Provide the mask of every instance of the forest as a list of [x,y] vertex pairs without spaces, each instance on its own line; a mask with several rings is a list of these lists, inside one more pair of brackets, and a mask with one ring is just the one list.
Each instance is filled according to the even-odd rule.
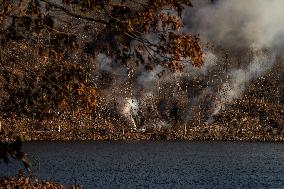
[[[153,139],[157,138],[180,139],[213,139],[282,140],[283,112],[283,55],[274,51],[283,52],[282,46],[251,48],[251,42],[242,36],[237,36],[239,40],[238,46],[225,36],[216,43],[205,38],[211,33],[203,30],[196,31],[195,22],[206,23],[198,20],[203,18],[191,7],[192,1],[155,1],[151,3],[144,1],[76,1],[22,0],[18,1],[1,1],[1,71],[0,116],[1,126],[0,130],[4,133],[23,137],[27,140],[52,140],[61,139],[65,140],[128,139]],[[219,1],[206,1],[212,6]],[[257,38],[253,41],[262,41]],[[205,36],[202,40],[199,36]]]
[[[240,9],[244,2],[233,4],[231,14],[242,14],[233,22],[223,16],[226,12],[225,8],[233,2],[206,1],[198,2],[188,0],[172,1],[120,0],[110,1],[88,0],[64,0],[60,1],[44,0],[1,0],[0,5],[0,82],[0,137],[2,141],[15,140],[17,136],[24,140],[177,140],[241,140],[264,141],[283,141],[284,132],[283,61],[283,33],[278,24],[284,20],[276,14],[278,9],[273,2],[269,4],[276,9],[275,13],[261,10],[266,3],[254,10],[244,8]],[[271,23],[256,16],[260,12],[271,16],[276,21]],[[249,20],[245,29],[240,32],[236,29],[243,25],[243,20]],[[18,154],[11,150],[16,158],[23,159],[23,153]],[[269,37],[265,37],[264,27],[269,28]],[[249,5],[253,8],[255,1],[250,1]],[[224,23],[229,24],[231,29],[224,27]]]
[[[284,58],[283,54],[284,46],[283,16],[276,1],[258,3],[253,0],[248,2],[244,1],[192,0],[72,0],[0,0],[0,158],[7,164],[11,158],[22,160],[25,167],[29,169],[29,163],[22,149],[22,141],[43,140],[208,140],[284,141]],[[19,186],[58,187],[62,186],[50,183],[33,183],[20,176],[14,179],[3,178],[0,183],[10,183],[12,187]]]

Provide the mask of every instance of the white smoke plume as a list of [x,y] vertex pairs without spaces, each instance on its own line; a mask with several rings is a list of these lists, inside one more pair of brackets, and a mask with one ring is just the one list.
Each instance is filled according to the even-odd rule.
[[207,75],[208,71],[215,65],[217,64],[218,58],[213,52],[209,51],[205,51],[203,56],[204,62],[204,64],[199,68],[192,66],[193,65],[189,63],[185,64],[185,69],[184,71],[193,75],[199,77]]
[[113,61],[112,59],[105,54],[101,53],[99,53],[96,58],[95,60],[97,64],[99,70],[111,71],[112,70],[111,65],[111,64]]
[[[215,107],[213,111],[213,115],[218,114],[221,109],[225,108],[225,105],[230,103],[235,99],[241,97],[246,87],[252,80],[265,74],[273,65],[275,63],[276,49],[283,47],[284,43],[284,1],[280,0],[214,0],[210,1],[204,0],[193,0],[195,7],[193,10],[189,9],[184,15],[183,19],[191,32],[200,34],[202,42],[208,43],[207,42],[222,46],[229,49],[250,49],[253,53],[253,60],[247,65],[246,69],[234,69],[228,72],[228,77],[230,78],[226,83],[222,84],[220,89],[217,94],[218,100],[214,103]],[[269,49],[270,53],[266,53],[264,49]]]
[[232,70],[229,74],[230,78],[229,82],[224,83],[221,88],[219,94],[219,98],[217,102],[215,102],[215,106],[216,106],[214,110],[213,115],[217,115],[218,114],[220,110],[225,109],[226,104],[230,103],[235,99],[240,97],[244,91],[249,82],[255,78],[256,78],[262,75],[271,68],[272,65],[275,60],[275,56],[272,54],[262,51],[255,50],[253,53],[253,58],[252,62],[248,65],[247,69],[242,69]]
[[[97,74],[98,76],[94,79],[95,83],[103,83],[102,88],[106,94],[113,94],[110,90],[121,91],[115,98],[118,105],[119,113],[126,118],[133,129],[139,129],[141,125],[137,118],[145,116],[147,122],[152,121],[157,127],[166,127],[172,124],[171,119],[163,118],[164,109],[171,111],[171,108],[182,108],[185,110],[178,113],[183,116],[176,116],[185,121],[195,119],[194,115],[198,111],[208,110],[202,118],[204,122],[211,114],[216,115],[228,104],[232,103],[236,99],[242,96],[250,82],[266,73],[274,64],[277,51],[284,46],[284,0],[193,0],[194,8],[191,8],[183,14],[183,19],[184,27],[181,32],[188,32],[192,34],[199,34],[204,48],[204,65],[200,68],[194,68],[191,64],[191,60],[184,60],[184,72],[180,73],[173,73],[165,69],[161,66],[157,65],[150,71],[144,70],[144,66],[140,65],[133,73],[132,78],[128,77],[128,70],[104,54],[100,54],[96,56]],[[224,58],[220,49],[230,50],[227,52],[246,52],[244,49],[252,50],[252,58],[249,54],[236,53],[231,56],[241,56],[241,67],[236,67],[236,64],[228,68],[227,73],[223,72],[217,64],[223,65],[222,61]],[[158,39],[156,35],[150,35],[145,37],[153,42]],[[175,100],[183,103],[187,107],[175,107]],[[164,103],[167,108],[161,109],[157,108],[159,103]],[[152,63],[147,58],[147,53],[144,58],[146,63]],[[216,89],[216,83],[219,87],[219,90]],[[213,110],[210,109],[213,103]],[[156,115],[150,118],[149,115]],[[214,97],[218,97],[215,102]],[[205,44],[209,43],[207,48]],[[132,91],[126,93],[123,91]]]
[[194,33],[200,33],[203,40],[212,41],[224,45],[228,45],[238,47],[249,46],[253,46],[257,48],[271,48],[283,45],[284,41],[284,1],[282,0],[215,0],[214,3],[204,3],[204,0],[195,0],[193,4],[197,6],[192,12],[191,8],[184,16],[184,21],[189,24],[189,26]]
[[147,92],[153,92],[155,86],[155,82],[159,79],[159,74],[162,74],[164,69],[159,65],[152,70],[150,71],[144,71],[138,76],[137,80],[137,84],[142,86]]
[[139,106],[137,99],[133,98],[125,98],[124,100],[124,104],[122,112],[125,116],[130,122],[132,124],[132,128],[135,129],[137,129],[137,125],[135,121],[134,116],[136,116],[138,114]]

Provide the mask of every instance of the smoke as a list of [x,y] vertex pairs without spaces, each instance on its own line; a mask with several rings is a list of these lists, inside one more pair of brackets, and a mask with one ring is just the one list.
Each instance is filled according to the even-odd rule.
[[135,121],[134,116],[137,116],[139,108],[138,102],[137,99],[133,98],[125,98],[124,100],[124,104],[122,112],[125,116],[130,122],[132,124],[132,128],[135,129],[137,129],[137,125]]
[[[193,0],[194,8],[185,12],[182,19],[184,24],[183,32],[188,32],[192,34],[200,34],[204,50],[204,65],[200,68],[193,67],[190,60],[183,60],[184,70],[180,73],[173,73],[158,64],[151,70],[145,70],[142,64],[133,69],[129,78],[129,69],[120,65],[104,54],[98,54],[95,60],[97,65],[94,82],[99,83],[96,87],[105,91],[105,95],[114,93],[114,89],[121,92],[115,94],[119,113],[126,119],[134,130],[146,124],[150,123],[159,127],[168,127],[173,123],[194,121],[199,117],[199,125],[204,121],[213,121],[213,116],[218,114],[237,98],[241,98],[247,87],[255,79],[266,74],[274,65],[277,53],[284,43],[284,0],[272,0],[268,1],[262,0],[217,0],[213,1],[203,0]],[[219,65],[225,65],[223,49],[228,50],[233,63],[226,69]],[[147,39],[153,42],[158,39],[156,35],[147,35]],[[144,58],[148,64],[153,64],[146,57],[147,53]],[[138,45],[133,41],[133,46]],[[205,47],[207,43],[211,47]],[[145,121],[141,121],[144,115]],[[110,100],[110,96],[106,100]]]
[[240,98],[243,93],[246,88],[246,87],[253,79],[258,77],[262,75],[271,68],[275,60],[275,58],[274,54],[271,54],[267,52],[255,50],[254,52],[253,50],[253,59],[246,69],[239,69],[233,70],[229,73],[230,79],[229,81],[224,83],[219,93],[219,97],[218,102],[215,102],[215,106],[216,106],[214,110],[213,115],[217,115],[218,114],[220,110],[225,109],[226,105],[230,103],[235,99]]
[[[183,20],[190,32],[200,34],[201,40],[205,43],[211,43],[220,47],[234,51],[241,49],[247,49],[252,52],[253,56],[252,61],[245,60],[248,64],[245,69],[237,68],[233,68],[227,72],[223,78],[230,78],[224,83],[220,83],[220,90],[216,91],[217,100],[214,102],[213,115],[217,115],[219,111],[226,108],[226,104],[230,103],[235,99],[240,98],[248,85],[252,80],[263,75],[272,67],[275,62],[275,58],[277,49],[282,48],[284,43],[284,1],[278,0],[262,1],[264,0],[225,0],[205,1],[195,0],[193,2],[195,6],[194,10],[190,9],[183,15]],[[243,54],[237,55],[247,59],[250,58]],[[269,53],[264,49],[269,49]]]
[[139,85],[145,90],[149,93],[153,93],[156,81],[157,81],[162,73],[163,73],[164,69],[159,65],[152,70],[150,71],[142,71],[140,75],[138,76],[137,80],[137,84]]
[[214,66],[217,64],[218,59],[217,55],[216,55],[212,52],[208,50],[206,51],[205,51],[203,56],[204,62],[204,64],[199,68],[192,66],[192,64],[187,63],[185,67],[185,72],[193,75],[197,77],[199,77],[206,76],[209,70]]
[[97,64],[99,70],[111,71],[112,70],[111,66],[112,61],[113,62],[111,58],[106,55],[102,53],[99,53],[96,58],[95,61]]
[[267,1],[261,0],[218,0],[213,3],[204,3],[204,1],[197,0],[193,2],[197,9],[187,11],[184,16],[184,22],[188,24],[188,26],[192,32],[200,34],[202,39],[206,41],[213,41],[218,44],[226,45],[232,47],[255,47],[260,49],[263,48],[274,48],[283,45],[284,39],[284,1],[280,0],[271,0]]

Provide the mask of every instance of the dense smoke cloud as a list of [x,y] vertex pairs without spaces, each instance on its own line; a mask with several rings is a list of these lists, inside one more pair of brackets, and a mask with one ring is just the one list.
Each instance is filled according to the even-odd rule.
[[220,90],[217,91],[217,99],[214,103],[213,111],[213,115],[218,114],[220,110],[225,108],[227,104],[231,103],[233,100],[241,97],[247,86],[252,80],[265,74],[274,64],[278,49],[283,48],[284,40],[284,1],[278,0],[262,1],[264,0],[232,0],[198,1],[194,1],[195,8],[187,11],[184,15],[183,19],[191,33],[197,33],[201,35],[201,40],[205,43],[211,43],[218,46],[235,51],[247,49],[252,52],[252,59],[248,61],[249,57],[244,54],[238,54],[244,61],[249,63],[243,68],[234,68],[226,73],[226,78],[230,78],[224,83],[220,83]]
[[258,48],[269,48],[283,45],[284,39],[284,1],[280,0],[235,0],[218,0],[211,3],[198,0],[193,2],[196,7],[192,12],[191,8],[184,16],[184,21],[188,23],[193,32],[201,34],[202,39],[206,41],[213,41],[220,44],[238,47],[251,46]]
[[[97,66],[95,76],[95,83],[102,83],[97,87],[106,91],[116,88],[122,91],[129,91],[116,94],[117,108],[120,114],[127,120],[129,125],[134,129],[138,129],[145,126],[146,122],[140,123],[143,116],[150,123],[158,127],[167,127],[171,125],[171,121],[177,119],[182,122],[189,122],[196,119],[195,114],[199,114],[200,119],[199,124],[206,121],[213,121],[213,117],[223,110],[236,99],[241,98],[247,87],[254,79],[264,75],[273,67],[277,53],[282,53],[279,49],[283,48],[284,40],[284,1],[280,0],[272,0],[268,1],[262,0],[217,0],[213,1],[203,0],[194,0],[194,8],[189,8],[183,15],[184,28],[181,30],[193,34],[200,34],[201,39],[204,49],[204,65],[200,68],[196,68],[192,66],[190,60],[184,60],[184,70],[180,73],[174,73],[164,69],[161,65],[157,65],[151,70],[146,71],[142,65],[135,68],[130,78],[129,71],[124,67],[119,65],[112,58],[102,54],[97,55],[96,60]],[[230,56],[235,59],[235,64],[225,69],[224,56],[224,50],[231,52]],[[149,35],[148,39],[155,42],[155,35]],[[109,91],[106,95],[114,93]],[[167,118],[167,116],[171,116],[176,118]],[[209,47],[205,47],[205,44],[209,44]],[[236,64],[237,60],[241,62]]]

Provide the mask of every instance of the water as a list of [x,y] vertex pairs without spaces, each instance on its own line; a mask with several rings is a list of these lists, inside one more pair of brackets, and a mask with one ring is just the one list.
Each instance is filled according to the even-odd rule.
[[[56,143],[46,142],[32,142],[24,145],[24,150],[33,156],[32,159],[33,164],[37,164],[40,170],[35,172],[41,179],[51,179],[66,185],[73,184],[80,184],[85,188],[211,188],[284,188],[284,144],[278,143],[252,143],[230,142],[169,142],[165,141],[133,142],[110,142],[60,142]],[[2,163],[0,166],[0,176],[15,174],[20,165],[7,166]],[[41,163],[38,164],[36,159]]]

